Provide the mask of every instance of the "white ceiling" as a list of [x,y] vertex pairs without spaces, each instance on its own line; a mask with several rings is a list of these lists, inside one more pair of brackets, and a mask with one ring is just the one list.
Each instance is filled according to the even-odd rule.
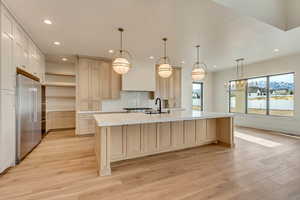
[[233,0],[212,0],[224,6],[232,8],[245,15],[248,15],[256,18],[259,20],[269,24],[286,31],[296,28],[300,26],[300,0],[237,0],[239,1]]
[[[88,0],[5,0],[6,4],[45,54],[64,55],[72,55],[76,54],[92,56],[109,57],[108,49],[117,49],[119,44],[119,34],[116,29],[120,27],[125,27],[125,48],[133,54],[134,59],[146,62],[152,62],[148,57],[153,55],[157,59],[162,53],[162,46],[161,37],[169,37],[169,55],[174,65],[180,65],[181,60],[185,61],[184,67],[191,67],[196,58],[194,45],[201,44],[202,59],[206,62],[210,70],[217,70],[234,66],[234,59],[241,57],[246,57],[246,63],[251,63],[300,52],[299,40],[300,36],[300,29],[296,28],[287,32],[253,18],[241,15],[230,8],[225,7],[210,0]],[[53,21],[53,25],[44,25],[43,20],[47,18]],[[52,41],[61,41],[61,46],[54,46]],[[277,54],[272,51],[276,48],[281,49]],[[217,68],[212,67],[217,64]]]

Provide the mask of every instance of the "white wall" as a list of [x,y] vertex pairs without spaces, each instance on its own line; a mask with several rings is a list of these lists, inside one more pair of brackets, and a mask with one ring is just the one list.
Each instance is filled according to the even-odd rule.
[[[286,6],[287,0],[214,0],[214,1],[227,7],[233,8],[243,15],[246,15],[251,16],[257,19],[277,27],[283,30],[286,30],[286,17],[287,15],[286,10]],[[300,0],[295,0],[298,1]]]
[[[186,109],[187,110],[191,110],[192,108],[192,80],[191,75],[192,69],[193,68],[186,65],[182,67],[182,107]],[[212,97],[213,81],[213,75],[212,73],[208,73],[204,81],[203,82],[204,86],[203,91],[203,107],[204,111],[210,112],[213,111]]]
[[[247,65],[245,71],[245,77],[252,77],[264,75],[269,75],[281,73],[291,72],[295,72],[295,117],[277,117],[265,116],[251,115],[239,114],[236,118],[236,124],[239,125],[264,129],[271,130],[279,131],[296,134],[300,134],[300,89],[299,84],[300,80],[299,76],[300,72],[300,54],[298,55],[288,56],[254,64]],[[213,84],[213,101],[214,111],[219,112],[228,112],[229,98],[229,94],[224,85],[226,83],[230,80],[236,79],[235,67],[224,71],[215,72],[213,78],[214,79]]]
[[298,0],[287,0],[287,10],[288,16],[287,23],[287,29],[292,29],[300,26],[300,1]]
[[132,60],[132,67],[129,72],[122,77],[122,90],[135,91],[154,91],[155,89],[155,61],[150,60],[146,61]]

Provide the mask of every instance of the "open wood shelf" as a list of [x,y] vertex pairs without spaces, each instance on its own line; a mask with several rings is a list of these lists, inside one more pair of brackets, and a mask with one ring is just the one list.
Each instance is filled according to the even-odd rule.
[[74,83],[58,82],[49,82],[45,83],[45,86],[52,87],[50,86],[55,87],[76,87],[76,84]]
[[60,76],[69,76],[74,77],[77,75],[73,74],[63,73],[58,73],[46,72],[46,75]]

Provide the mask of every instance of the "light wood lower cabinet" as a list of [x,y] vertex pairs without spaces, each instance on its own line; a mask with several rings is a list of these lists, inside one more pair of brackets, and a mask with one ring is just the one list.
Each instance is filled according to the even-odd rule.
[[158,128],[157,129],[159,137],[159,149],[160,151],[167,150],[172,148],[172,137],[171,128],[171,124],[170,122],[167,122],[163,123],[159,123],[157,124]]
[[53,112],[48,112],[46,116],[46,127],[47,131],[55,129],[62,129],[75,128],[75,111],[51,111]]
[[[182,149],[192,147],[199,146],[216,142],[217,138],[217,132],[216,127],[217,119],[206,119],[204,120],[198,120],[180,121],[172,122],[154,123],[111,127],[110,126],[111,135],[111,160],[115,161],[127,159],[159,153]],[[227,127],[228,129],[232,127]]]

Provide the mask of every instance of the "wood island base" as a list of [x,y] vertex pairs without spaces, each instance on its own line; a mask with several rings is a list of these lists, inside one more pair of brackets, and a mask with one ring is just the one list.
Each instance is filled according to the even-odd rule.
[[217,143],[221,145],[225,145],[230,148],[234,147],[233,126],[233,117],[224,117],[222,118],[215,118],[205,119],[189,120],[165,122],[115,126],[96,126],[95,143],[95,150],[97,162],[97,168],[99,176],[107,176],[111,175],[111,162],[119,161],[141,157],[173,151],[206,145],[208,144]]

